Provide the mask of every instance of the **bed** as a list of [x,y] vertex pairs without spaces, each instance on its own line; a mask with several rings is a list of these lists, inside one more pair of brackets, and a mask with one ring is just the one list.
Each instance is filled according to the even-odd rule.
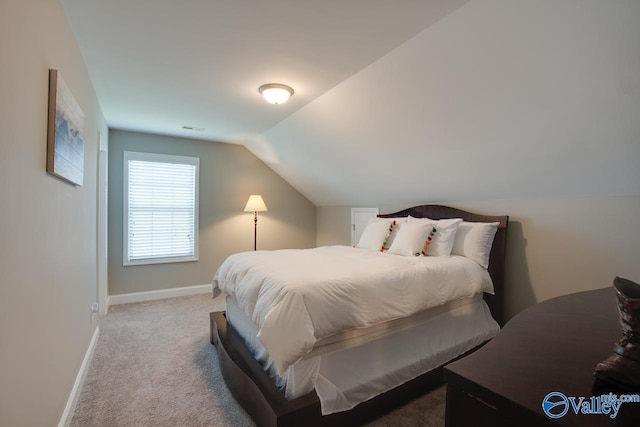
[[[364,257],[371,271],[370,276],[363,276],[360,288],[354,285],[341,293],[348,301],[350,293],[365,309],[365,316],[326,316],[326,323],[321,323],[323,305],[340,305],[343,299],[331,299],[324,290],[334,288],[333,283],[313,285],[314,293],[286,301],[284,313],[303,313],[298,321],[274,323],[279,317],[273,307],[260,310],[266,295],[275,294],[274,300],[282,302],[282,288],[267,288],[251,293],[242,290],[256,288],[250,277],[265,265],[278,265],[276,254],[240,254],[223,264],[213,280],[227,283],[225,291],[229,294],[226,313],[211,313],[211,342],[217,347],[222,374],[233,395],[259,425],[287,426],[292,425],[351,425],[364,422],[442,383],[441,367],[446,363],[475,350],[497,333],[497,325],[503,323],[504,266],[508,217],[479,215],[446,206],[422,205],[379,217],[383,220],[408,217],[441,220],[460,218],[467,223],[494,223],[496,227],[485,273],[494,290],[485,288],[484,279],[474,285],[473,295],[462,291],[439,302],[437,297],[426,305],[413,304],[415,300],[422,300],[406,292],[416,287],[405,284],[418,273],[395,275],[376,281],[377,275],[388,270],[405,270],[387,262],[399,262],[400,257],[369,253]],[[380,318],[378,305],[368,305],[366,291],[368,281],[375,285],[376,292],[385,295],[385,286],[405,297],[400,309],[392,304],[390,317]],[[338,272],[343,268],[333,262],[353,256],[355,270],[361,256],[356,247],[317,248],[313,259],[321,265],[326,257]],[[471,262],[460,255],[436,261],[435,256],[401,260],[440,273],[447,271],[442,263],[452,263],[472,270]],[[260,265],[233,269],[226,264],[242,265],[252,258],[259,257]],[[341,317],[348,317],[358,327],[342,332]],[[285,268],[295,280],[305,280],[292,268]],[[458,279],[449,281],[443,289],[453,288]],[[315,330],[308,331],[309,318],[313,319]],[[474,332],[474,327],[485,322],[487,327]],[[265,323],[264,312],[271,315]],[[339,313],[351,313],[343,307]],[[289,346],[288,341],[302,343]],[[256,303],[257,294],[264,298]],[[297,251],[286,256],[297,256]]]

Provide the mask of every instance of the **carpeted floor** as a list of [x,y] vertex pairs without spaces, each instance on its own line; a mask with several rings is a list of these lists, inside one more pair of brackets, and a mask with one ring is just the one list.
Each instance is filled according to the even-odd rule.
[[[219,370],[216,350],[209,342],[209,312],[220,310],[225,306],[221,297],[212,300],[208,294],[147,302],[112,306],[108,315],[101,319],[99,341],[81,393],[71,425],[80,427],[97,426],[185,426],[210,426],[231,427],[254,426],[253,422],[230,395]],[[370,427],[399,426],[444,426],[445,392],[441,387],[369,424]]]

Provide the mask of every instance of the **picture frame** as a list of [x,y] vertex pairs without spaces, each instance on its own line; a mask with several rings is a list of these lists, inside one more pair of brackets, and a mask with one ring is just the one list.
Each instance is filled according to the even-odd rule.
[[83,186],[84,160],[84,114],[79,105],[58,71],[54,69],[49,69],[49,93],[47,139],[47,155],[46,172],[76,186]]

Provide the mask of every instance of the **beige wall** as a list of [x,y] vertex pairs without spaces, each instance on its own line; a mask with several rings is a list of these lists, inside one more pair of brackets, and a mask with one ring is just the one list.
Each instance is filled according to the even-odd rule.
[[[217,268],[228,255],[238,252],[253,250],[253,214],[242,212],[250,194],[261,194],[269,210],[259,214],[258,229],[258,249],[303,248],[314,247],[316,239],[316,210],[314,205],[252,154],[243,146],[117,130],[110,130],[109,150],[109,295],[209,284]],[[199,261],[191,262],[123,267],[123,223],[123,151],[137,151],[200,157]]]
[[[506,286],[506,314],[509,319],[522,310],[538,302],[565,294],[610,286],[615,275],[640,282],[640,266],[638,262],[640,234],[638,223],[640,216],[640,196],[612,196],[610,197],[518,199],[446,203],[440,203],[486,214],[505,214],[510,216],[507,253]],[[317,213],[317,245],[350,244],[350,207],[319,207]],[[389,213],[409,207],[419,203],[408,205],[380,205],[380,213]]]
[[[0,138],[2,150],[0,161],[0,326],[0,426],[53,426],[58,424],[96,325],[89,306],[97,300],[96,271],[96,228],[97,136],[99,131],[107,139],[107,129],[81,56],[61,6],[57,0],[2,1],[0,17],[0,55],[2,62],[0,77]],[[45,173],[48,79],[48,68],[58,69],[85,114],[85,144],[84,185],[77,188]]]

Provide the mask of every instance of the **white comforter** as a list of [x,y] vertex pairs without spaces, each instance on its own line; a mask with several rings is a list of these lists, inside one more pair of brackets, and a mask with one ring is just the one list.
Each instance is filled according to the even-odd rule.
[[258,337],[275,363],[279,375],[313,348],[316,341],[348,329],[366,327],[390,320],[411,315],[419,311],[482,292],[493,292],[493,286],[487,271],[471,260],[460,256],[444,257],[408,257],[343,246],[332,246],[312,249],[244,252],[229,256],[219,268],[213,280],[213,285],[236,299],[239,306],[260,329]]

